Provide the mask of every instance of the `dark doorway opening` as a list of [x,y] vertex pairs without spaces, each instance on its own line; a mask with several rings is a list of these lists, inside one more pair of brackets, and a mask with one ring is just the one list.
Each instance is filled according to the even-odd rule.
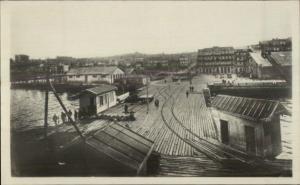
[[228,122],[224,120],[220,120],[221,126],[221,142],[225,144],[228,144],[229,142],[229,135]]
[[90,104],[91,106],[95,105],[94,101],[94,97],[90,97]]
[[245,127],[246,146],[246,151],[251,153],[255,153],[256,152],[255,141],[255,132],[254,127],[246,126]]

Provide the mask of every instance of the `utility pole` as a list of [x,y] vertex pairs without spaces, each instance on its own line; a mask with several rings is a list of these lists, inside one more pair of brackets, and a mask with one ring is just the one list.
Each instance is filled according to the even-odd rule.
[[46,63],[46,86],[45,99],[44,114],[44,136],[45,140],[47,138],[48,122],[48,108],[49,92],[49,71],[48,60]]
[[149,111],[149,96],[148,98],[149,94],[148,89],[149,81],[147,77],[147,85],[146,89],[147,95],[147,115]]

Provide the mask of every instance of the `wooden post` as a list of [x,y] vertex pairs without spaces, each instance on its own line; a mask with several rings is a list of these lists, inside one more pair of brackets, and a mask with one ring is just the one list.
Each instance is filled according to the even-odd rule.
[[48,101],[49,91],[48,87],[49,83],[49,69],[47,65],[46,74],[46,81],[47,85],[46,86],[45,101],[44,116],[44,135],[45,139],[47,138],[48,122]]
[[148,88],[149,82],[148,81],[148,77],[147,80],[147,115],[149,111],[149,98],[148,95],[149,97]]
[[55,89],[50,81],[49,82],[50,86],[55,96],[63,109],[68,118],[71,122],[71,123],[74,127],[76,131],[83,140],[85,143],[85,139],[82,134],[78,127],[76,125],[71,116],[69,115],[67,110],[62,101],[58,95]]

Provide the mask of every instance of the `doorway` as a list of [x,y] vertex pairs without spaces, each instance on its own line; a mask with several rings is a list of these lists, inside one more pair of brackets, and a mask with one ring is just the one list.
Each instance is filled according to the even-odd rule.
[[229,142],[229,132],[228,125],[228,121],[222,120],[220,120],[221,128],[221,142],[225,144],[228,144]]
[[256,153],[255,140],[255,132],[254,127],[246,126],[245,127],[245,131],[246,147],[246,151],[252,153]]

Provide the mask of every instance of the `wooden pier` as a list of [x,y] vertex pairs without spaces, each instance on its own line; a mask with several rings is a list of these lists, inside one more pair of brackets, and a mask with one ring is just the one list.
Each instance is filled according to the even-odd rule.
[[[205,87],[205,83],[199,82],[197,79],[192,82],[196,93],[190,93],[187,98],[186,92],[190,86],[189,82],[172,83],[154,83],[149,86],[148,93],[153,95],[155,99],[159,100],[159,107],[154,106],[154,101],[149,103],[149,111],[147,111],[147,103],[143,103],[133,104],[127,103],[129,112],[133,111],[136,121],[121,121],[118,123],[154,142],[154,151],[161,155],[160,166],[157,176],[279,176],[283,174],[291,176],[291,163],[288,161],[265,161],[250,157],[242,152],[234,150],[220,143],[217,139],[218,138],[216,130],[210,111],[206,106],[203,94],[199,93]],[[58,150],[67,143],[70,143],[78,138],[76,131],[73,126],[64,124],[52,129],[48,133],[48,138],[52,139],[54,144]],[[109,124],[114,124],[112,121],[93,119],[89,120],[83,120],[76,124],[84,137],[86,137]],[[106,115],[126,115],[124,112],[124,104],[119,104],[103,112]],[[145,94],[146,90],[145,88],[139,94]],[[257,168],[261,168],[258,172]]]

